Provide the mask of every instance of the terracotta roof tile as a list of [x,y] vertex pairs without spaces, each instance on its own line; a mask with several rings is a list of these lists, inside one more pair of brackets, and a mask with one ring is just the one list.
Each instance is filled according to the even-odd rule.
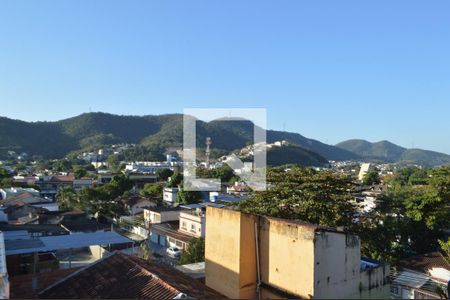
[[37,288],[33,290],[32,286],[32,282],[33,274],[14,276],[10,277],[10,299],[37,299],[37,293],[41,290],[61,279],[61,278],[69,275],[77,270],[77,268],[72,269],[64,269],[56,270],[49,272],[45,272],[37,274]]
[[59,299],[80,298],[90,299],[95,298],[105,298],[109,299],[113,298],[156,299],[171,299],[183,293],[190,297],[199,298],[223,298],[223,296],[198,281],[192,279],[176,269],[165,267],[151,263],[145,261],[136,257],[119,252],[114,252],[112,255],[77,271],[42,291],[38,294],[39,298],[50,299],[61,298]]

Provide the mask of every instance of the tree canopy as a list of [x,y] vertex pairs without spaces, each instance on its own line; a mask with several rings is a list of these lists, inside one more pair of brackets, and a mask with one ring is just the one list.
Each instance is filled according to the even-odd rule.
[[344,176],[339,175],[331,171],[316,171],[311,169],[295,167],[289,170],[279,169],[270,169],[267,175],[267,179],[269,183],[269,187],[267,191],[255,193],[250,199],[241,202],[239,206],[241,210],[245,212],[265,215],[290,219],[297,219],[316,224],[328,226],[347,226],[351,225],[351,220],[355,207],[351,202],[351,198],[352,183]]

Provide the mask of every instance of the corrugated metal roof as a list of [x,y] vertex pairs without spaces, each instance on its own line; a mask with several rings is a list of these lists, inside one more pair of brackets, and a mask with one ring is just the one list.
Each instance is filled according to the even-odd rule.
[[68,235],[51,236],[36,238],[38,239],[17,240],[5,241],[6,247],[6,255],[24,254],[28,253],[52,251],[75,248],[80,248],[95,245],[121,244],[128,243],[132,243],[133,241],[115,232],[95,232],[93,233],[80,233]]

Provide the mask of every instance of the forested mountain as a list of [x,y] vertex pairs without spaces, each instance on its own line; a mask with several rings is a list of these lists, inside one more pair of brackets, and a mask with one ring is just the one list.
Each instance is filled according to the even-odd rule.
[[[183,115],[177,114],[137,116],[126,116],[103,113],[86,113],[75,117],[53,122],[27,122],[0,117],[0,158],[4,158],[9,150],[26,153],[45,158],[60,158],[74,151],[94,149],[100,146],[118,143],[130,143],[143,145],[153,150],[162,152],[169,147],[181,148],[183,137]],[[292,154],[301,155],[300,159],[306,162],[321,161],[323,157],[328,160],[356,160],[361,159],[388,162],[405,162],[433,166],[445,164],[450,164],[450,155],[418,149],[408,149],[398,146],[387,141],[372,143],[362,140],[350,140],[331,146],[295,133],[281,131],[267,130],[267,142],[272,143],[276,141],[285,140],[290,144],[301,148],[282,149]],[[197,121],[197,147],[204,147],[205,137],[211,137],[213,142],[212,147],[214,152],[222,154],[245,147],[253,142],[253,123],[249,121],[231,121],[217,120],[208,123]],[[314,159],[314,154],[319,154]]]
[[418,149],[407,149],[387,141],[382,141],[375,143],[371,143],[367,141],[355,139],[342,142],[336,145],[337,147],[354,153],[367,160],[371,160],[385,162],[412,163],[421,165],[432,166],[436,166],[450,164],[450,155],[436,152]]
[[[179,114],[136,116],[122,116],[103,113],[86,113],[75,117],[53,122],[27,122],[0,117],[0,157],[4,157],[9,149],[47,158],[60,158],[72,151],[91,148],[107,144],[120,143],[132,143],[144,145],[157,149],[164,149],[170,147],[181,147],[183,138],[183,115]],[[217,121],[207,122],[197,121],[197,136],[198,146],[203,147],[206,136],[213,138],[213,149],[225,152],[239,149],[251,143],[253,139],[253,124],[249,121]],[[327,159],[334,160],[356,159],[358,156],[348,151],[313,140],[296,133],[268,130],[266,139],[269,143],[281,140],[285,140],[308,151],[314,152]]]

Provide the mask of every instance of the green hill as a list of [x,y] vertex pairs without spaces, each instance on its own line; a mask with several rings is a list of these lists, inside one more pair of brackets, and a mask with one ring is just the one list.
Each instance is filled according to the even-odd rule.
[[273,147],[267,150],[267,164],[270,166],[277,166],[289,164],[295,164],[303,166],[311,166],[322,167],[328,165],[328,160],[316,153],[302,148],[298,146],[285,146],[281,147]]
[[409,163],[430,166],[436,166],[450,164],[450,155],[436,152],[418,149],[407,149],[387,141],[383,141],[375,143],[371,143],[367,141],[355,139],[342,142],[336,145],[338,147],[356,154],[367,160],[386,162]]
[[[181,148],[183,137],[183,115],[177,114],[138,116],[125,116],[102,113],[86,113],[75,117],[54,122],[27,122],[0,117],[0,158],[5,156],[8,150],[13,150],[47,158],[60,158],[72,151],[93,148],[106,144],[121,143],[132,143],[144,145],[158,149],[172,147]],[[201,121],[197,122],[197,143],[199,147],[203,147],[206,136],[212,137],[213,142],[212,148],[225,152],[242,148],[253,141],[253,124],[248,121],[218,121],[206,123]],[[269,143],[281,140],[286,140],[291,144],[300,146],[309,151],[314,152],[330,160],[341,160],[354,159],[359,156],[345,150],[313,140],[306,138],[299,134],[279,131],[267,130],[267,139]]]

